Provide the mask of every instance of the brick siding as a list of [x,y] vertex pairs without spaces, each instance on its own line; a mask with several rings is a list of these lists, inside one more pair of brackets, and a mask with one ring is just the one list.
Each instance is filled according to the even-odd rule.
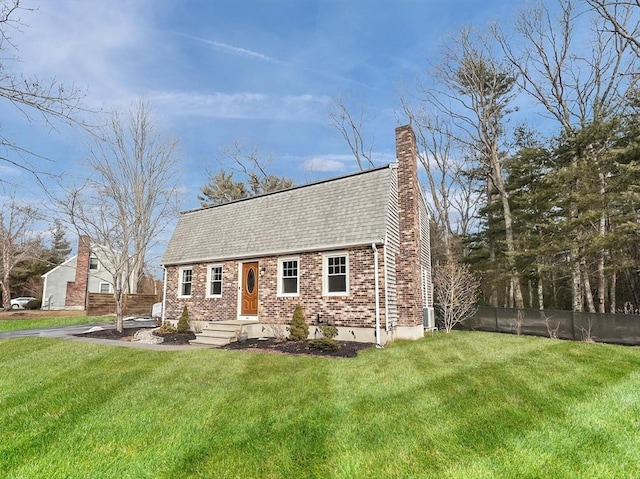
[[77,307],[86,308],[86,301],[89,270],[90,252],[90,245],[91,239],[87,236],[80,236],[78,243],[78,251],[76,263],[75,281],[67,283],[65,303],[66,307]]
[[415,135],[411,127],[407,125],[396,128],[396,154],[398,162],[398,199],[400,246],[397,261],[397,272],[398,326],[417,326],[422,324],[422,312],[423,308],[421,268],[420,259],[421,250],[420,245],[420,228],[418,212],[419,188],[417,169],[417,149]]
[[[298,297],[277,297],[278,257],[267,257],[256,259],[259,263],[259,270],[265,269],[259,276],[259,306],[258,317],[261,322],[284,324],[290,322],[297,303],[303,304],[306,319],[311,325],[320,322],[337,326],[358,327],[375,327],[375,301],[373,277],[374,260],[371,246],[345,250],[349,257],[349,296],[323,296],[323,252],[302,253],[285,257],[297,257],[299,261],[299,287],[300,293]],[[238,308],[238,261],[228,261],[223,263],[223,292],[221,298],[206,298],[207,265],[201,264],[186,266],[192,268],[193,272],[192,294],[190,298],[180,298],[177,294],[179,290],[179,266],[167,266],[167,288],[166,319],[177,319],[186,304],[192,320],[228,320],[237,318]],[[380,318],[384,322],[384,281],[383,256],[384,250],[380,246],[379,269]]]

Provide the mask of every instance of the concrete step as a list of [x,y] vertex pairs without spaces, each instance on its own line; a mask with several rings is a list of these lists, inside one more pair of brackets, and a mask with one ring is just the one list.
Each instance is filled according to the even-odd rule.
[[222,338],[231,339],[236,338],[238,333],[235,331],[222,331],[208,330],[204,330],[200,333],[197,333],[196,336],[199,337]]
[[226,338],[210,337],[206,337],[198,335],[195,340],[188,341],[191,344],[199,344],[212,346],[217,347],[224,346],[237,339],[233,338],[234,339]]
[[231,331],[235,332],[241,329],[243,327],[238,324],[226,324],[221,322],[217,322],[213,323],[210,322],[203,325],[203,331],[211,330],[220,331]]

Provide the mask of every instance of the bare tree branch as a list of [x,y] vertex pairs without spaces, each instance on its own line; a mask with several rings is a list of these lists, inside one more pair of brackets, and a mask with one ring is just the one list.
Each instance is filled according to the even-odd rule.
[[346,142],[354,156],[360,170],[365,170],[375,166],[372,153],[373,149],[373,137],[371,137],[368,146],[364,133],[364,129],[367,122],[364,106],[361,106],[355,117],[351,112],[340,94],[335,100],[333,105],[329,112],[330,123],[342,137]]
[[137,284],[143,273],[147,254],[158,241],[158,235],[177,214],[178,208],[177,171],[177,140],[165,137],[153,120],[147,102],[141,99],[125,114],[114,112],[109,125],[102,130],[102,138],[95,138],[88,146],[87,164],[92,174],[83,184],[71,191],[63,206],[79,233],[89,236],[94,243],[101,246],[100,256],[107,258],[105,267],[112,275],[118,317],[118,329],[122,327],[122,298],[125,293],[136,292]]

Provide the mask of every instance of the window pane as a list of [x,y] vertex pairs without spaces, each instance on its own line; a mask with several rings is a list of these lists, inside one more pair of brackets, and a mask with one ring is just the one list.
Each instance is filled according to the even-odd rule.
[[89,269],[92,270],[97,270],[98,268],[98,262],[97,258],[93,258],[93,256],[90,260]]
[[101,283],[100,286],[100,293],[110,293],[110,285],[107,283]]
[[211,267],[210,272],[209,295],[222,295],[222,266],[217,266],[215,267]]
[[294,294],[298,292],[297,289],[297,278],[283,278],[282,283],[282,292],[286,294]]
[[211,279],[214,281],[221,281],[222,279],[222,267],[213,267],[211,270]]
[[191,296],[192,276],[192,269],[186,269],[182,271],[182,275],[181,296]]
[[329,292],[346,292],[346,275],[335,275],[328,277],[328,288]]

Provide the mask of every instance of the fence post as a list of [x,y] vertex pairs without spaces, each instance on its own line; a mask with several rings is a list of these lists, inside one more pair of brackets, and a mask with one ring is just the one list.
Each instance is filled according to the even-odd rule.
[[575,326],[575,311],[571,311],[571,321],[572,335],[573,341],[576,341]]

